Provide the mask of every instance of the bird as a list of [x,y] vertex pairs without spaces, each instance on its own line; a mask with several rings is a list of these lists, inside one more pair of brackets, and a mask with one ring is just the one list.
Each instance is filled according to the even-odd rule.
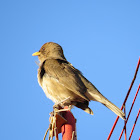
[[92,115],[93,115],[93,111],[89,108],[89,102],[91,101],[95,101],[99,102],[115,113],[117,115],[124,120],[125,120],[125,113],[100,93],[98,89],[88,80],[84,77],[82,73],[77,69],[69,62],[67,60],[64,55],[62,47],[58,44],[53,42],[46,42],[40,49],[40,50],[32,54],[32,56],[38,56],[39,62],[40,60],[37,77],[39,85],[40,85],[48,98],[52,100],[55,104],[61,104],[64,106],[75,106],[79,108]]

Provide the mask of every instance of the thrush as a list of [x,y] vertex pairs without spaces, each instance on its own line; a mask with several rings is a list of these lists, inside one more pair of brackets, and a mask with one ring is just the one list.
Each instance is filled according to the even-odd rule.
[[59,44],[52,42],[48,42],[43,45],[39,51],[32,54],[34,56],[38,56],[40,63],[37,76],[39,85],[41,86],[47,97],[53,101],[56,104],[62,103],[65,107],[70,105],[75,106],[81,109],[90,114],[93,114],[93,112],[88,106],[90,101],[96,101],[101,103],[112,111],[117,115],[123,119],[125,120],[125,114],[115,105],[111,102],[99,92],[99,90],[89,81],[85,78],[79,70],[72,66],[72,64],[67,61],[64,55],[62,48]]

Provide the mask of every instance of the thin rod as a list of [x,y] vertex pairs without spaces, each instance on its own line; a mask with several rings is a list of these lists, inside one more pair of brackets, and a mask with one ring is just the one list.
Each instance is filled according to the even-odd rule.
[[138,117],[139,117],[140,112],[140,108],[138,112],[138,113],[133,126],[130,134],[129,139],[130,140],[134,130],[135,126],[137,122]]
[[[127,124],[129,117],[131,113],[133,107],[138,94],[140,87],[140,83],[137,90],[137,91],[134,98],[130,109],[126,120],[125,124]],[[123,132],[125,128],[125,125],[124,128],[123,128],[119,138],[119,140],[121,139]]]
[[[135,74],[130,86],[126,96],[123,104],[121,108],[121,110],[122,110],[127,100],[130,93],[132,87],[136,78],[139,67],[140,63],[140,56],[138,62],[136,69]],[[107,140],[109,140],[111,136],[118,121],[119,117],[118,115],[117,117],[110,132],[108,136]]]

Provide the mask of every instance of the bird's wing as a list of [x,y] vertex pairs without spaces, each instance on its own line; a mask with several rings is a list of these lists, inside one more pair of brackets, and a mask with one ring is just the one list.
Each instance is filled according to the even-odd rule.
[[123,119],[125,120],[125,114],[121,111],[123,110],[121,110],[115,105],[100,93],[95,86],[86,79],[83,75],[79,74],[79,78],[80,77],[82,81],[85,85],[87,88],[88,92],[86,92],[86,96],[91,100],[97,101],[101,103],[111,110]]
[[81,74],[79,74],[79,76],[84,84],[87,88],[88,92],[91,92],[92,94],[91,98],[90,96],[89,99],[92,100],[97,101],[103,103],[103,102],[105,98],[98,90],[93,84],[89,81]]
[[85,94],[87,90],[86,86],[85,86],[81,80],[81,79],[78,74],[79,72],[78,70],[73,67],[70,63],[64,60],[56,59],[47,59],[44,64],[43,66],[45,71],[47,74],[48,75],[56,79],[68,89],[72,91],[74,93],[86,100],[89,101],[89,100],[85,95]]

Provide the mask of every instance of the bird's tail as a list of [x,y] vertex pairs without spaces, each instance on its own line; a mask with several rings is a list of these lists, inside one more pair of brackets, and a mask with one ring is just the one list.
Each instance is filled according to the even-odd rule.
[[107,100],[105,104],[103,102],[102,104],[104,105],[112,111],[117,115],[123,119],[125,120],[125,115],[123,111],[118,108],[118,107],[108,100]]
[[121,110],[115,105],[106,98],[98,91],[97,90],[95,94],[92,92],[88,92],[87,96],[90,100],[97,101],[101,103],[111,110],[112,111],[117,115],[123,119],[125,120],[125,113]]

